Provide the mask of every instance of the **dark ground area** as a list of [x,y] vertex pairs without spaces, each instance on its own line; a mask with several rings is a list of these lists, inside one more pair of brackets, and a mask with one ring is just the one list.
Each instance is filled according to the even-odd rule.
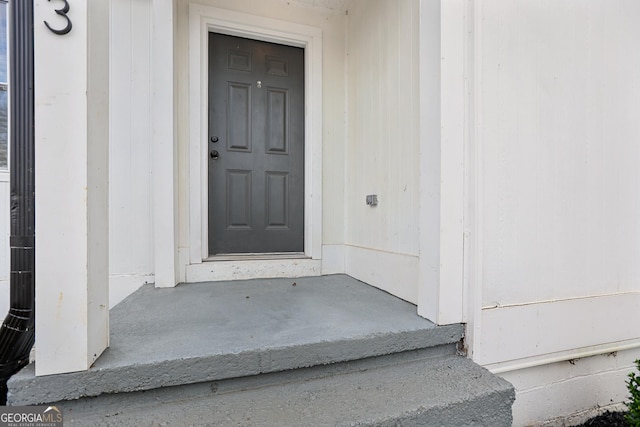
[[624,412],[610,412],[608,411],[596,417],[590,419],[584,423],[576,427],[629,427],[629,425],[624,418]]

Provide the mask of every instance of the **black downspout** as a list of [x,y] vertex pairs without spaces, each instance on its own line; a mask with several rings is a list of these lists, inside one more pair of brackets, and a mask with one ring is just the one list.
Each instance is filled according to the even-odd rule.
[[34,174],[35,170],[34,147],[34,51],[33,0],[9,0],[9,51],[10,73],[9,89],[10,99],[10,195],[11,199],[10,258],[10,309],[0,330],[0,403],[6,405],[8,379],[28,363],[30,351],[35,340],[35,195]]

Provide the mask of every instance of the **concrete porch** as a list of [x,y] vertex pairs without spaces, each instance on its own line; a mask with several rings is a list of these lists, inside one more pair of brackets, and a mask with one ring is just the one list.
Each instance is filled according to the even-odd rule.
[[[513,391],[510,385],[464,358],[456,355],[456,346],[463,336],[463,325],[438,326],[416,315],[415,306],[345,275],[307,278],[275,279],[189,284],[161,290],[146,285],[111,310],[111,345],[88,371],[36,377],[33,363],[14,376],[9,383],[9,404],[16,405],[58,402],[75,416],[80,425],[87,421],[86,416],[99,417],[99,407],[128,417],[126,406],[152,395],[138,392],[164,393],[162,400],[175,401],[166,394],[177,393],[177,401],[184,402],[185,393],[195,400],[203,397],[198,388],[202,383],[223,384],[231,394],[269,387],[285,387],[277,395],[285,396],[288,384],[317,382],[328,405],[348,383],[388,381],[373,388],[383,389],[387,399],[394,399],[393,385],[411,369],[418,387],[412,393],[418,400],[414,409],[429,407],[419,390],[424,387],[430,388],[434,407],[446,407],[453,396],[454,403],[477,402],[478,396],[498,396],[499,406],[510,409]],[[121,398],[127,395],[124,406],[106,401]],[[297,425],[294,414],[284,418]],[[367,419],[352,413],[350,420]],[[304,419],[320,419],[308,412]],[[132,418],[123,418],[123,425],[132,422]],[[207,387],[206,399],[210,397],[212,387]],[[219,405],[234,405],[220,400]],[[362,380],[366,371],[371,378]],[[385,419],[379,413],[375,419]],[[328,420],[329,425],[340,420]],[[369,400],[370,393],[361,397]]]

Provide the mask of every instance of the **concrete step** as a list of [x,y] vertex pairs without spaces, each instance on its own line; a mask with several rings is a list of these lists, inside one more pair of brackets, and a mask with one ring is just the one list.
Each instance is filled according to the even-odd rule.
[[463,325],[437,326],[417,315],[415,306],[344,275],[307,278],[260,280],[182,285],[172,289],[156,289],[147,285],[111,310],[111,346],[88,371],[37,377],[32,364],[10,379],[8,399],[10,405],[54,404],[63,410],[66,425],[98,426],[191,425],[291,426],[358,425],[510,426],[514,391],[510,385],[457,353],[457,345],[463,336]]
[[421,349],[437,355],[452,354],[463,335],[463,325],[437,326],[417,315],[415,306],[345,275],[306,278],[258,280],[189,284],[169,289],[155,289],[151,286],[145,286],[112,309],[110,315],[111,345],[88,371],[36,377],[34,365],[29,365],[9,381],[8,403],[12,405],[29,405],[117,393],[122,393],[251,376],[321,365],[328,365]]
[[411,351],[397,354],[338,364],[249,377],[130,393],[106,395],[55,404],[63,411],[66,426],[298,426],[510,426],[512,422],[511,407],[515,397],[512,386],[465,358],[454,355],[436,355],[422,351]]

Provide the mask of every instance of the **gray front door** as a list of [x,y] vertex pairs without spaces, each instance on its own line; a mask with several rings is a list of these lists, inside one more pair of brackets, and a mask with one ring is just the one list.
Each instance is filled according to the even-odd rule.
[[209,37],[209,169],[208,177],[209,201],[209,255],[222,254],[286,252],[304,252],[304,49],[211,33]]

